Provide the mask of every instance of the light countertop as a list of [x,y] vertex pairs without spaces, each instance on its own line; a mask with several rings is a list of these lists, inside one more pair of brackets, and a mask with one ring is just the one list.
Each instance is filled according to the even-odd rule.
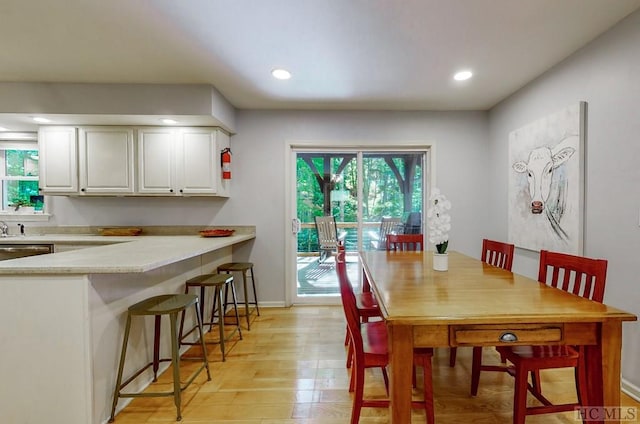
[[195,235],[120,237],[110,236],[61,234],[0,238],[0,244],[85,244],[93,246],[78,250],[0,261],[0,275],[33,274],[79,274],[114,273],[141,273],[197,256],[255,238],[255,232],[244,234],[238,234],[228,237],[218,237],[206,238]]

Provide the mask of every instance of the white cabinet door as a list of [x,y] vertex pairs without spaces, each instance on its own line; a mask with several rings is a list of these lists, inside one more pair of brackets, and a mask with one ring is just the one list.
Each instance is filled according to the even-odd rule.
[[180,138],[177,145],[179,149],[176,158],[178,162],[176,167],[178,175],[179,192],[185,195],[211,195],[216,194],[218,177],[216,173],[216,164],[220,159],[220,155],[216,148],[216,135],[217,131],[204,128],[182,128],[179,133]]
[[78,192],[77,141],[76,128],[70,127],[57,126],[55,127],[41,127],[38,134],[40,175],[39,179],[41,192],[45,194],[49,193],[56,194],[75,194]]
[[147,194],[160,194],[167,195],[176,194],[175,183],[175,178],[176,130],[169,128],[146,128],[142,129],[138,129],[137,135],[138,161],[138,181],[137,192]]
[[121,127],[81,127],[79,133],[79,158],[80,192],[87,194],[106,194],[133,193],[134,187],[133,129]]

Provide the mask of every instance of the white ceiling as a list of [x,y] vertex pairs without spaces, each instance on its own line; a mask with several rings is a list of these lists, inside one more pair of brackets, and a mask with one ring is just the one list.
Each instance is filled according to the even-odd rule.
[[[640,0],[64,0],[1,0],[0,5],[0,82],[168,83],[214,85],[236,108],[448,110],[486,110],[576,51],[639,7]],[[450,76],[462,67],[472,69],[476,76],[468,82],[454,83]],[[290,81],[274,81],[269,72],[276,67],[288,68],[294,76]]]

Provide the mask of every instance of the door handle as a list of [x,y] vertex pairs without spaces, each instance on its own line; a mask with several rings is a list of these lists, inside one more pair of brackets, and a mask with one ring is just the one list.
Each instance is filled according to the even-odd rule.
[[301,228],[301,223],[299,219],[297,218],[293,218],[291,223],[292,227],[291,226],[292,232],[292,234],[297,234],[300,232]]

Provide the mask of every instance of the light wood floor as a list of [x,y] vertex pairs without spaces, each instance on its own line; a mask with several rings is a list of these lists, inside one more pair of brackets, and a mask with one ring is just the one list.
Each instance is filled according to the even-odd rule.
[[[352,403],[348,388],[349,374],[345,366],[345,349],[343,345],[345,324],[341,307],[304,306],[285,309],[261,309],[261,317],[256,317],[250,331],[243,331],[244,340],[233,342],[226,361],[222,363],[218,346],[209,346],[212,380],[207,382],[204,371],[183,394],[183,423],[236,424],[349,424]],[[436,422],[440,424],[481,423],[496,424],[511,423],[513,379],[504,373],[486,372],[482,374],[478,397],[469,397],[471,349],[459,348],[456,368],[448,367],[448,349],[438,349],[433,359]],[[116,424],[175,423],[176,413],[172,398],[136,398],[116,416]],[[570,401],[576,397],[571,370],[543,371],[543,387],[547,396],[554,401]],[[573,413],[527,417],[527,424],[576,424]],[[377,408],[363,408],[360,424],[388,423],[387,410]],[[366,395],[384,397],[384,387],[379,369],[367,375]],[[169,388],[170,372],[166,372],[152,388],[157,391],[159,385]],[[499,362],[494,349],[484,349],[486,362]],[[415,409],[411,422],[424,423],[424,412]],[[195,364],[183,360],[182,375],[186,377]],[[623,394],[622,403],[626,406],[640,407],[638,403]]]

